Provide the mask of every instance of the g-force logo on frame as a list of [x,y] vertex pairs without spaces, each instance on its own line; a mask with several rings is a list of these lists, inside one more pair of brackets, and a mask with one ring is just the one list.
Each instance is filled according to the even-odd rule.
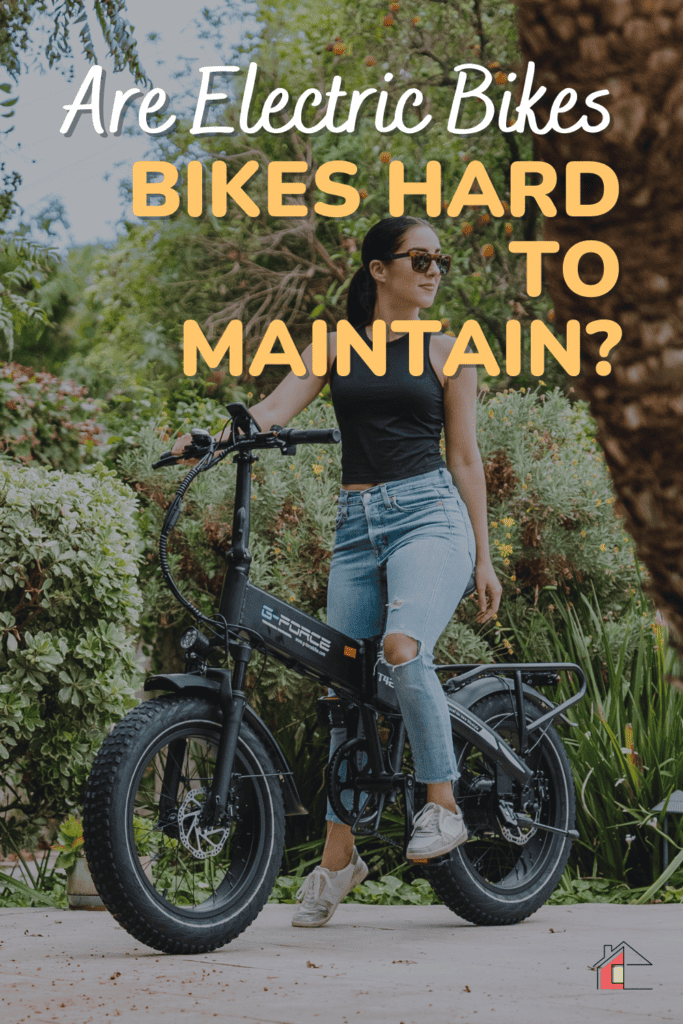
[[317,653],[323,657],[329,652],[331,641],[323,637],[319,634],[285,615],[278,615],[271,607],[264,604],[261,609],[261,615],[262,619],[286,637],[291,638],[304,647]]

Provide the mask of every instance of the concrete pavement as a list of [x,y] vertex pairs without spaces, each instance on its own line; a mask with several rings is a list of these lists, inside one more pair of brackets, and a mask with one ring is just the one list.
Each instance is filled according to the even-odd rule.
[[[0,909],[0,1016],[4,1024],[78,1024],[149,1021],[153,1024],[215,1019],[236,1024],[351,1024],[356,1021],[395,1024],[604,1024],[683,1021],[681,966],[683,951],[683,905],[657,905],[642,907],[591,904],[543,908],[520,926],[482,929],[464,922],[443,907],[395,907],[341,906],[330,924],[322,929],[292,929],[290,905],[268,905],[250,928],[225,948],[204,956],[164,956],[137,943],[105,912]],[[598,991],[592,965],[602,958],[604,945],[616,946],[625,940],[652,965],[626,968],[625,984],[650,990]]]

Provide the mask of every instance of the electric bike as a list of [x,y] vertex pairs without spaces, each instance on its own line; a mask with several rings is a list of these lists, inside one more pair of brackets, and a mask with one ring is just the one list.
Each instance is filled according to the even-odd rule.
[[[167,510],[160,537],[160,566],[168,587],[198,623],[180,636],[186,671],[148,677],[144,690],[163,693],[142,702],[111,730],[93,764],[84,802],[85,853],[96,887],[106,907],[135,939],[165,953],[204,953],[228,943],[253,922],[271,894],[283,855],[285,815],[305,814],[293,774],[274,735],[246,700],[245,685],[252,654],[259,652],[320,683],[327,692],[318,701],[319,721],[330,726],[345,724],[348,740],[337,748],[327,767],[327,790],[334,812],[357,833],[378,833],[386,803],[397,804],[405,814],[404,845],[410,840],[414,814],[427,796],[412,774],[406,730],[389,674],[377,669],[381,639],[347,636],[249,582],[251,469],[261,450],[292,456],[299,444],[339,443],[339,430],[260,429],[242,403],[227,406],[232,421],[229,439],[217,443],[206,430],[195,429],[183,457],[200,459],[185,476]],[[451,718],[453,740],[460,776],[453,789],[469,833],[468,841],[445,856],[425,862],[421,869],[445,904],[458,915],[478,925],[514,924],[536,911],[554,890],[568,860],[575,822],[575,793],[568,758],[553,723],[584,695],[587,683],[580,667],[569,663],[440,665]],[[237,466],[231,544],[217,613],[207,617],[180,593],[168,567],[167,540],[181,513],[184,495],[199,474],[213,470],[231,453]],[[574,674],[579,691],[557,705],[538,689],[560,683],[559,672]],[[167,451],[153,468],[175,465],[179,460]]]

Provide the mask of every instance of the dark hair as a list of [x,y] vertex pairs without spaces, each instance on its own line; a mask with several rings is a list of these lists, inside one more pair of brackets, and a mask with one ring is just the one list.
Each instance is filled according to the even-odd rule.
[[374,311],[376,296],[376,283],[369,270],[370,263],[374,260],[381,260],[397,251],[406,233],[411,226],[418,224],[427,224],[424,220],[406,215],[398,217],[388,217],[375,224],[367,233],[363,241],[361,250],[362,264],[351,280],[347,295],[347,318],[352,326],[364,326],[370,322]]

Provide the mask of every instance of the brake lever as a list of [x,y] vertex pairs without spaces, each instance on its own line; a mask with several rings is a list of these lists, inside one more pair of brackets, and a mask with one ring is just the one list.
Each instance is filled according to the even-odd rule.
[[171,451],[164,452],[157,461],[152,464],[152,468],[155,469],[176,465],[182,460],[193,458],[202,458],[207,452],[207,448],[199,448],[195,445],[189,445],[183,450],[182,455],[178,456],[173,455]]

